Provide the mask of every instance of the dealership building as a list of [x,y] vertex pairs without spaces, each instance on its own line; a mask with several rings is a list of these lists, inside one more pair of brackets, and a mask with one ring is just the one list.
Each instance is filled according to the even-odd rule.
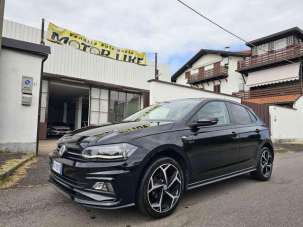
[[[149,80],[155,78],[155,68],[154,63],[150,61],[145,65],[141,65],[116,60],[84,52],[73,47],[50,42],[44,39],[41,43],[41,29],[36,28],[10,21],[4,20],[3,25],[0,51],[0,150],[21,151],[29,152],[36,150],[36,143],[38,138],[47,139],[47,126],[59,122],[65,123],[73,129],[77,129],[89,125],[98,125],[106,123],[119,121],[142,108],[149,105]],[[160,80],[170,81],[169,69],[167,65],[158,65]]]

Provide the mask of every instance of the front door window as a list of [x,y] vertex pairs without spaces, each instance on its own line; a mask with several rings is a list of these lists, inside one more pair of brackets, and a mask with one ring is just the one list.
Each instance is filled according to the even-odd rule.
[[228,113],[227,108],[224,102],[219,102],[213,101],[215,102],[210,102],[204,105],[197,113],[194,118],[195,121],[199,120],[197,119],[214,118],[218,118],[218,122],[217,125],[226,125],[230,123],[230,121]]

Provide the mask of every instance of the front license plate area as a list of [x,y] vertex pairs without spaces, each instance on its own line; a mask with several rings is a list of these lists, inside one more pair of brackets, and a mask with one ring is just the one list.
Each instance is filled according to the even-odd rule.
[[54,160],[52,166],[52,170],[60,175],[62,175],[62,171],[63,167],[62,163],[58,162]]

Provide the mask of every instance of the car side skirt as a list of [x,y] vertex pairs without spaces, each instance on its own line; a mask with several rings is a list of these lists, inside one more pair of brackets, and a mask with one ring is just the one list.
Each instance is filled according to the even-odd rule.
[[237,171],[227,174],[226,174],[216,177],[204,180],[195,182],[188,184],[187,189],[188,190],[189,190],[200,187],[210,184],[214,183],[228,179],[238,176],[242,175],[255,171],[256,169],[255,167],[251,167],[249,168],[248,168]]

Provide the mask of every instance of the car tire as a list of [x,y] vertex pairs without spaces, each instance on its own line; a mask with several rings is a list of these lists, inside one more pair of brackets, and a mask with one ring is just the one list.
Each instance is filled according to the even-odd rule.
[[274,158],[273,153],[270,149],[266,147],[262,147],[260,151],[258,153],[257,163],[257,167],[256,171],[252,172],[252,175],[255,179],[263,181],[266,181],[270,179],[272,174],[273,166],[273,162]]
[[144,174],[138,190],[137,205],[141,212],[145,214],[154,218],[160,218],[165,217],[173,213],[182,197],[184,189],[184,174],[182,169],[179,163],[175,160],[171,158],[167,157],[161,157],[153,162],[146,170]]

